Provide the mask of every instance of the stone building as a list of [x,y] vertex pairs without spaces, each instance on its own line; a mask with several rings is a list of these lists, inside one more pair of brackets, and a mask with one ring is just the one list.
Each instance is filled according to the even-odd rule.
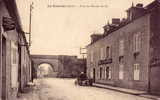
[[80,59],[76,57],[78,56],[73,56],[63,55],[59,55],[58,58],[60,60],[61,64],[59,64],[58,73],[58,77],[63,77],[67,78],[72,77],[77,77],[80,73],[81,72],[85,72],[86,68],[86,59]]
[[156,0],[143,8],[143,4],[137,4],[136,6],[132,5],[127,11],[127,18],[121,20],[117,18],[112,19],[112,23],[104,26],[104,34],[93,34],[91,37],[91,43],[87,47],[87,73],[88,77],[93,78],[96,83],[98,83],[115,86],[126,88],[141,90],[147,91],[153,93],[160,94],[160,76],[159,78],[160,72],[160,48],[159,44],[160,38],[160,1]]
[[29,50],[26,39],[25,34],[22,29],[20,20],[15,0],[0,0],[0,100],[16,100],[17,94],[18,92],[23,91],[23,89],[31,79],[31,64]]

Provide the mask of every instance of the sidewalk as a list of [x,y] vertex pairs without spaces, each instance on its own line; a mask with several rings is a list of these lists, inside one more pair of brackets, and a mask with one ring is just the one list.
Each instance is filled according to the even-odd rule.
[[128,94],[135,95],[147,98],[155,100],[160,100],[160,96],[156,96],[148,94],[146,91],[142,91],[130,89],[121,88],[119,87],[115,87],[107,85],[100,84],[96,83],[93,83],[93,86],[101,88],[103,88],[115,91],[124,93]]
[[34,85],[30,85],[27,87],[25,87],[24,92],[25,93],[20,93],[17,95],[19,95],[17,99],[18,100],[40,100],[39,95],[39,89],[40,91],[39,83],[36,81],[33,82]]

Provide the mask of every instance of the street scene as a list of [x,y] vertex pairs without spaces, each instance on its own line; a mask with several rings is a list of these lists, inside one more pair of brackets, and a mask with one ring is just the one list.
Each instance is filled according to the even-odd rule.
[[160,22],[160,0],[81,0],[0,0],[0,100],[160,100]]
[[27,96],[22,99],[24,100],[28,100],[26,99],[35,100],[107,100],[105,99],[110,100],[153,100],[147,98],[133,95],[127,94],[122,93],[113,91],[114,90],[109,90],[101,88],[93,87],[79,86],[74,84],[75,79],[68,79],[50,78],[42,78],[42,79],[35,80],[37,85],[40,89],[36,92],[32,92],[34,93],[29,96],[27,98]]

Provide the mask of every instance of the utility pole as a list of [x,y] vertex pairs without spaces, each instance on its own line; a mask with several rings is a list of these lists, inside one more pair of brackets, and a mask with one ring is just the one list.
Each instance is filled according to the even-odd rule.
[[33,1],[30,5],[30,17],[29,30],[29,34],[30,32],[29,39],[29,46],[31,46],[31,33],[32,21],[32,13],[33,5]]
[[31,46],[31,38],[32,26],[32,15],[33,5],[33,1],[30,5],[30,10],[29,14],[30,12],[29,21],[29,33],[25,33],[29,35],[29,41],[28,45]]

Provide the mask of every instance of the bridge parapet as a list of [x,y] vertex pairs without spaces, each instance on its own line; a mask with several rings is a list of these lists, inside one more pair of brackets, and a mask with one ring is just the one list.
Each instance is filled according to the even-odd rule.
[[79,72],[84,71],[85,73],[86,65],[86,61],[81,59],[78,59],[77,56],[60,55],[59,55],[31,55],[32,61],[33,61],[33,65],[32,65],[35,70],[34,75],[37,75],[37,70],[39,65],[42,64],[46,63],[47,64],[51,65],[54,72],[55,73],[57,74],[52,74],[56,76],[55,77],[59,76],[57,77],[70,77],[77,76]]

